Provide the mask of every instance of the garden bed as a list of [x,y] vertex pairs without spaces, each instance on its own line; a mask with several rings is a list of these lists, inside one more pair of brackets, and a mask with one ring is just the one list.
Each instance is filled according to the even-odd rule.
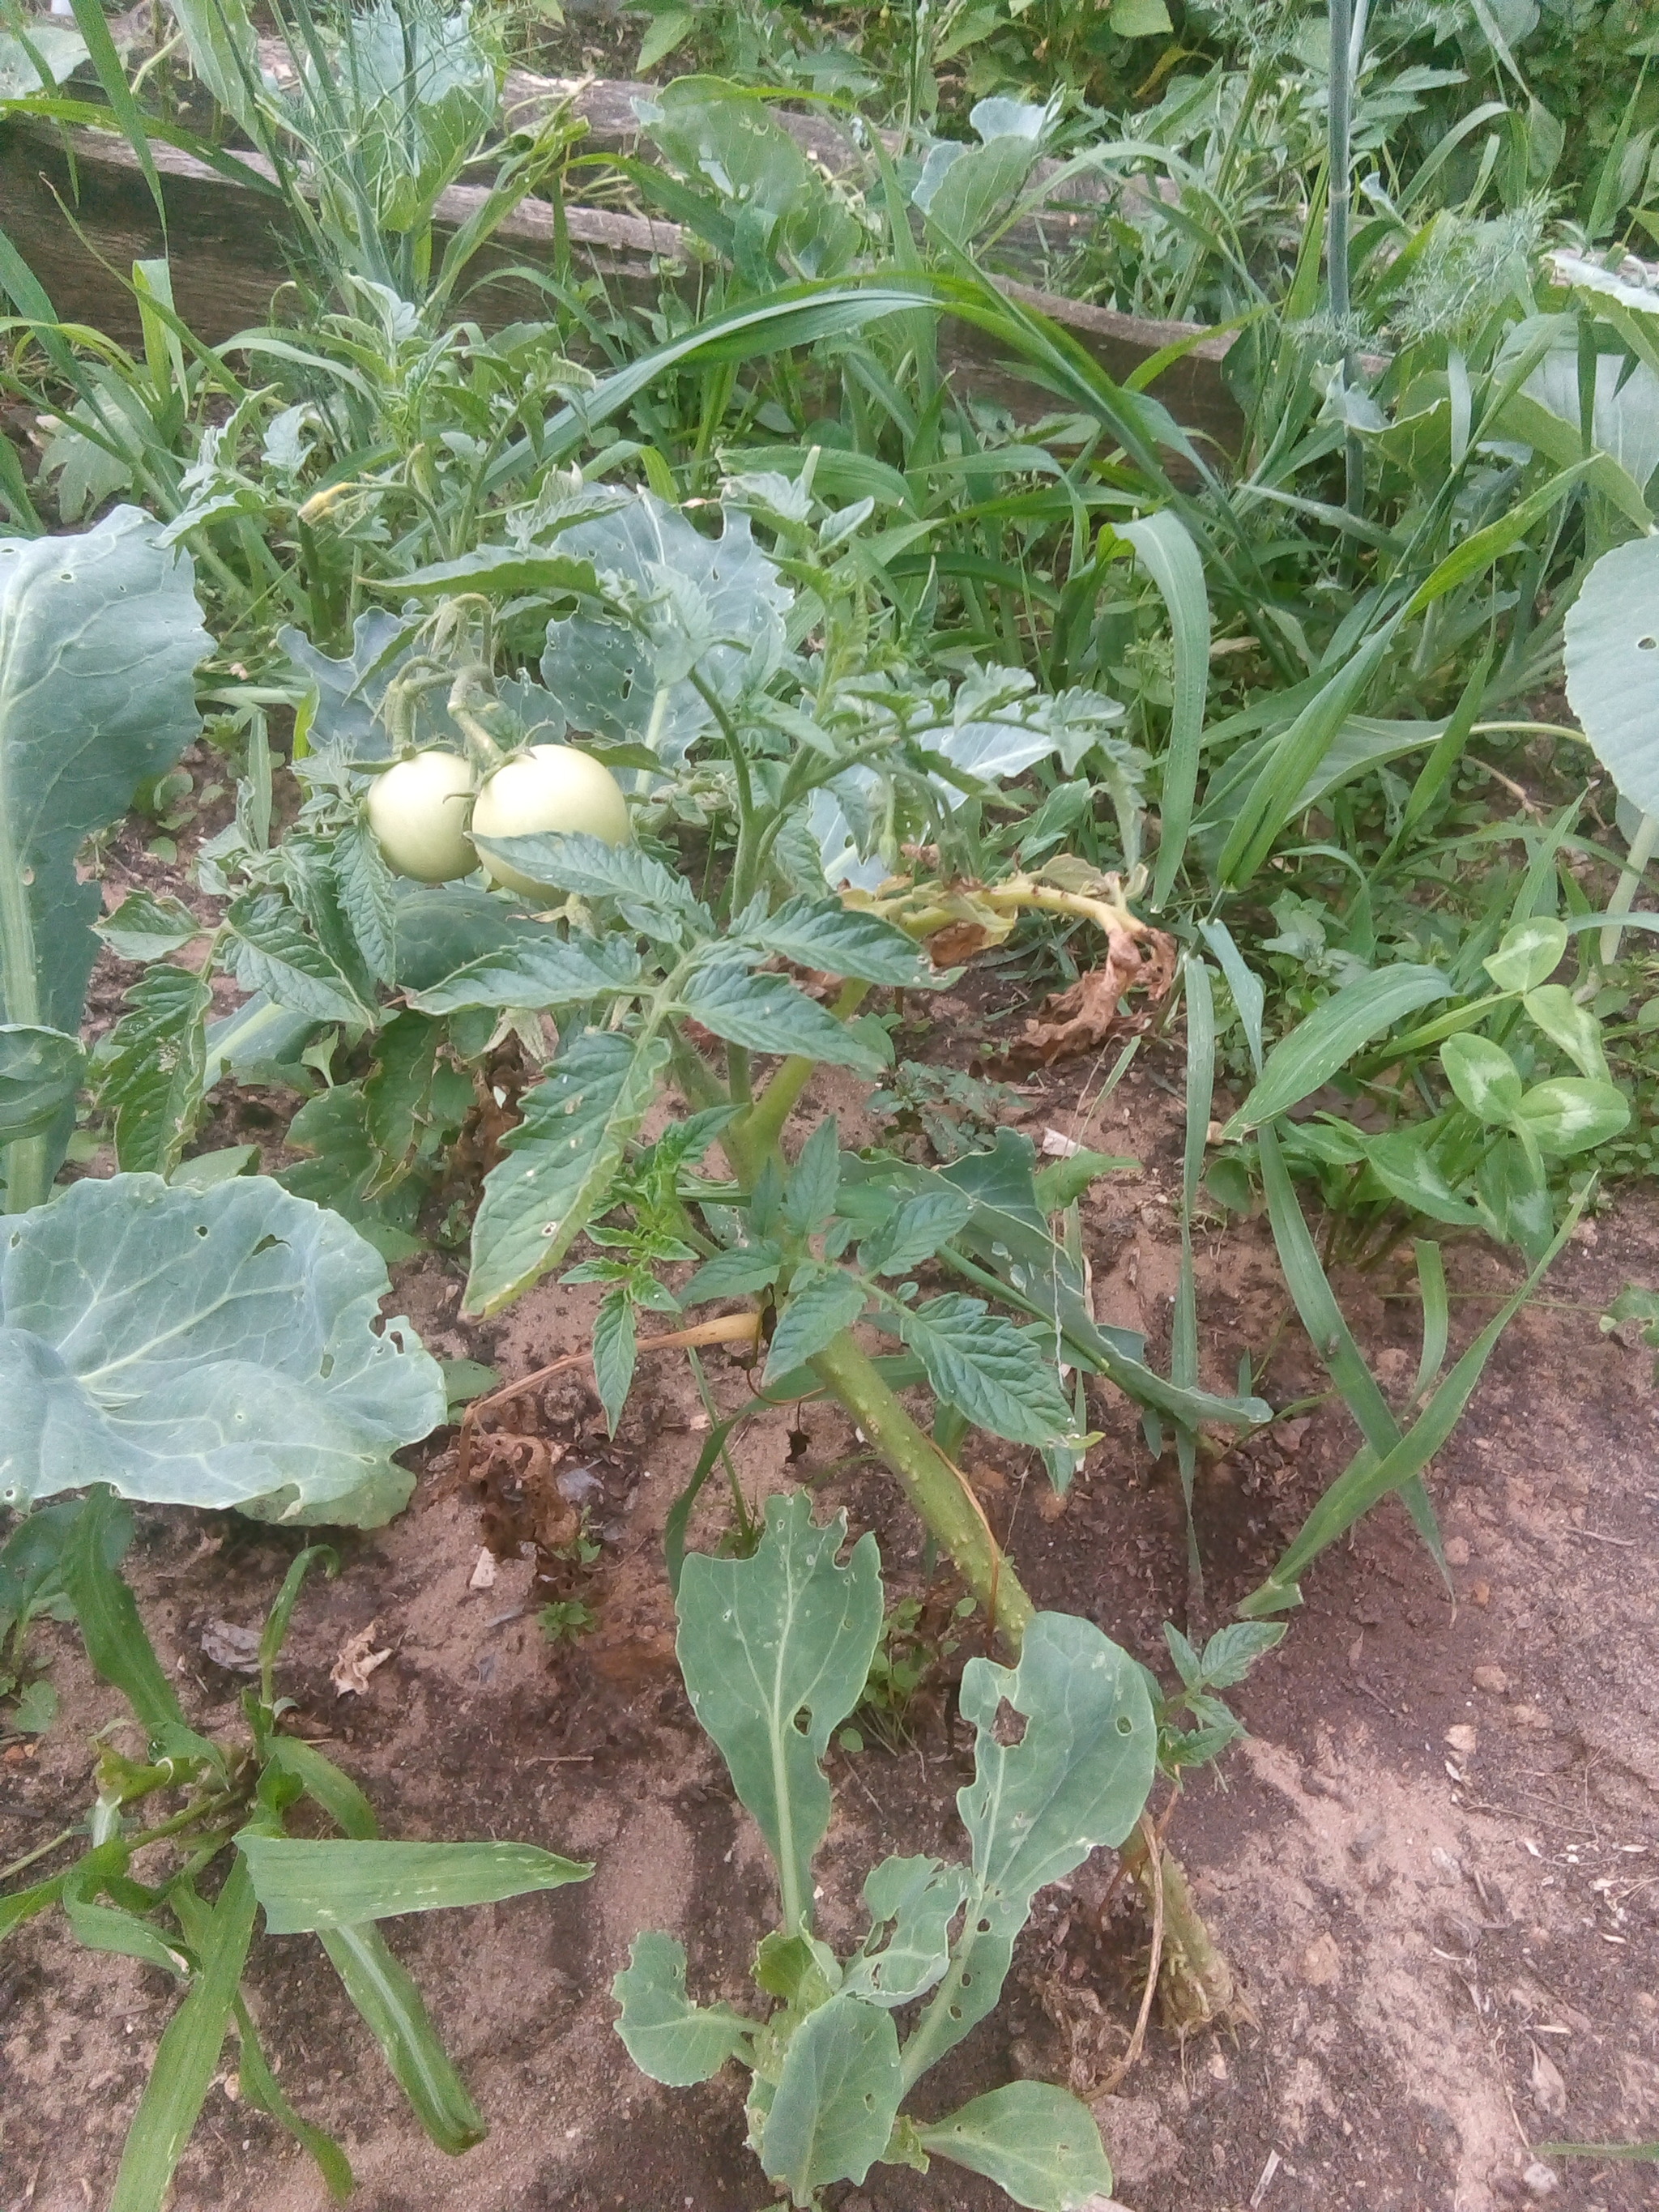
[[[1649,137],[1603,168],[1576,231],[1547,212],[1575,185],[1510,54],[1425,66],[1454,30],[1394,12],[1292,40],[1250,29],[1198,80],[1158,0],[1106,0],[1097,33],[1171,40],[1116,118],[963,64],[956,9],[863,24],[867,116],[803,90],[828,51],[669,84],[507,75],[494,28],[393,0],[336,15],[171,0],[189,63],[149,19],[52,26],[1,3],[0,274],[14,314],[0,341],[0,2212],[302,2212],[354,2164],[366,2212],[1639,2212],[1659,2154],[1659,972],[1646,872],[1659,845],[1659,271],[1638,258]],[[816,34],[701,11],[681,40]]]
[[[1096,2100],[1122,2199],[1137,2212],[1450,2206],[1474,2212],[1529,2203],[1530,2143],[1651,2133],[1659,2120],[1659,1898],[1653,1864],[1659,1780],[1652,1355],[1600,1331],[1595,1316],[1622,1284],[1659,1267],[1659,1209],[1635,1192],[1583,1236],[1504,1340],[1437,1477],[1454,1601],[1396,1505],[1374,1515],[1312,1574],[1291,1642],[1237,1697],[1251,1741],[1188,1791],[1172,1833],[1242,1990],[1237,2020],[1186,2039],[1164,2021],[1115,2094]],[[453,1430],[421,1449],[415,1504],[386,1529],[345,1539],[342,1574],[306,1593],[282,1672],[298,1733],[320,1743],[368,1790],[394,1834],[519,1838],[598,1862],[592,1885],[392,1928],[494,2130],[464,2161],[447,2161],[414,2128],[325,1962],[302,1938],[271,1943],[252,1986],[260,2027],[293,2100],[347,2144],[368,2212],[665,2206],[753,2212],[736,2075],[684,2094],[642,2081],[613,2033],[610,1982],[640,1926],[682,1928],[701,1990],[740,2000],[769,1875],[675,1669],[662,1529],[707,1425],[683,1368],[648,1363],[613,1445],[585,1379],[564,1377],[503,1417],[597,1479],[592,1632],[552,1647],[537,1625],[530,1564],[507,1556],[478,1588],[484,1538],[512,1553],[502,1482],[461,1487]],[[1103,1437],[1062,1505],[1024,1453],[969,1462],[983,1508],[1038,1604],[1079,1612],[1155,1663],[1165,1618],[1199,1635],[1257,1582],[1350,1451],[1347,1417],[1329,1403],[1200,1467],[1197,1500],[1206,1589],[1192,1610],[1175,1465],[1150,1460],[1133,1409],[1109,1390],[1090,1397]],[[15,1935],[3,1958],[6,2154],[14,2197],[44,2212],[101,2200],[173,1994],[155,1970],[70,1949],[49,1927]],[[1121,1897],[1099,1923],[1113,1859],[1101,1852],[1045,1899],[1018,1951],[1009,2002],[949,2062],[941,2102],[1024,2072],[1097,2093],[1121,2056],[1146,1971],[1146,1919]],[[1051,1073],[1018,1118],[1141,1162],[1097,1187],[1084,1213],[1100,1315],[1165,1345],[1178,1264],[1179,1054],[1154,1046],[1102,1105],[1092,1069]],[[207,1656],[219,1623],[258,1624],[295,1543],[228,1517],[146,1510],[131,1571],[143,1610],[198,1726],[228,1726],[244,1680]],[[860,1871],[884,1850],[947,1849],[950,1795],[970,1773],[951,1685],[982,1631],[935,1668],[888,1746],[831,1754],[839,1809],[822,1875],[827,1931],[851,1926]],[[750,1502],[788,1484],[878,1534],[891,1595],[922,1595],[916,1525],[838,1413],[811,1406],[759,1419],[736,1446]],[[394,1301],[441,1357],[486,1359],[514,1378],[587,1342],[595,1293],[542,1286],[491,1324],[459,1318],[460,1267],[437,1255],[398,1268]],[[9,1748],[0,1855],[25,1850],[85,1803],[92,1735],[118,1714],[64,1629],[46,1633],[64,1717],[42,1746]],[[185,2212],[247,2203],[288,2212],[318,2202],[315,2175],[272,2123],[234,2100],[231,2074],[213,2091],[173,2200]],[[1285,1299],[1261,1224],[1200,1255],[1205,1370],[1218,1382],[1272,1334]],[[1403,1391],[1418,1358],[1409,1268],[1341,1289],[1376,1371]],[[883,2166],[842,2212],[992,2212],[1000,2193],[948,2168],[928,2180]],[[936,1006],[922,1056],[961,1066],[994,1048],[1014,1007],[996,990]],[[1571,2166],[1547,2201],[1568,2212],[1632,2212],[1652,2199],[1641,2167]],[[1455,1350],[1515,1279],[1512,1262],[1474,1248],[1454,1255]],[[1292,1328],[1262,1386],[1281,1405],[1319,1389],[1311,1353]],[[367,1629],[391,1656],[357,1698],[330,1686],[341,1647]],[[806,1103],[838,1111],[849,1144],[880,1135],[849,1078],[833,1077]],[[161,889],[169,872],[128,832],[112,869]],[[734,1354],[712,1370],[724,1401],[744,1387]],[[692,1540],[715,1540],[726,1508],[704,1504]]]

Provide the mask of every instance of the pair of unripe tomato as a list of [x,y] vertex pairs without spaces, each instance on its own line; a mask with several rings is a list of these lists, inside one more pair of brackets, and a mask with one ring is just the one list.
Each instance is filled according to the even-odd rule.
[[471,873],[481,862],[494,882],[527,895],[544,888],[497,859],[476,849],[471,837],[501,838],[539,833],[588,834],[614,846],[627,842],[630,828],[625,799],[617,780],[601,763],[572,747],[548,744],[531,747],[495,769],[481,784],[469,759],[436,748],[407,757],[374,779],[368,799],[368,822],[388,865],[399,875],[434,884]]

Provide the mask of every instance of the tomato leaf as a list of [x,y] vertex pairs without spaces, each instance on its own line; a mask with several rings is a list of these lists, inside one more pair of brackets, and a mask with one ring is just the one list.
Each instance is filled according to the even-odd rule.
[[991,1313],[981,1300],[949,1292],[916,1309],[900,1307],[895,1322],[902,1340],[921,1358],[937,1396],[964,1414],[975,1425],[1014,1442],[1050,1449],[1075,1440],[1073,1417],[1053,1364],[1006,1318]]
[[772,1054],[800,1056],[851,1068],[871,1078],[882,1073],[884,1062],[868,1042],[781,975],[754,974],[726,956],[695,970],[684,986],[680,1002],[683,1012],[719,1036],[752,1051]]
[[575,1005],[638,989],[644,972],[637,950],[623,936],[561,938],[550,929],[538,937],[471,961],[427,989],[410,994],[410,1004],[428,1014],[442,1014],[472,1006],[538,1009]]
[[591,1343],[595,1385],[606,1415],[608,1432],[614,1437],[631,1385],[636,1361],[636,1332],[634,1304],[624,1289],[619,1288],[605,1295],[595,1318]]
[[844,1269],[823,1262],[809,1261],[795,1270],[788,1296],[781,1310],[763,1377],[763,1387],[768,1387],[805,1364],[859,1318],[866,1300],[863,1285]]
[[228,965],[246,990],[265,992],[274,1001],[319,1020],[367,1025],[374,1018],[346,975],[321,944],[307,932],[300,915],[285,900],[268,893],[252,893],[236,900],[226,912]]
[[842,905],[837,899],[792,898],[771,915],[742,919],[733,926],[733,939],[766,955],[779,955],[798,965],[879,985],[904,988],[926,988],[940,982],[940,975],[905,933],[878,916]]
[[125,995],[128,1010],[97,1048],[94,1067],[98,1103],[113,1116],[117,1158],[122,1169],[168,1175],[176,1167],[200,1117],[208,1079],[205,1023],[212,1000],[210,975],[157,963]]
[[645,1117],[670,1054],[666,1042],[655,1035],[639,1040],[621,1033],[590,1031],[574,1039],[521,1102],[522,1121],[504,1139],[505,1158],[488,1175],[473,1230],[471,1265],[465,1310],[481,1316],[496,1313],[564,1256],[608,1189],[628,1142]]

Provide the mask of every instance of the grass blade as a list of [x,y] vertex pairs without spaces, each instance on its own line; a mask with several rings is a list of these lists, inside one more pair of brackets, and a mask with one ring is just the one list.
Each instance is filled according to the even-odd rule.
[[1193,812],[1207,690],[1212,623],[1201,556],[1189,532],[1173,512],[1166,509],[1146,519],[1118,526],[1116,534],[1130,542],[1158,586],[1170,614],[1174,653],[1174,695],[1168,750],[1164,760],[1160,810],[1161,830],[1150,902],[1155,910],[1166,901],[1182,858]]
[[1398,623],[1396,619],[1366,640],[1327,681],[1272,746],[1240,807],[1217,867],[1218,881],[1235,890],[1248,883],[1265,862],[1280,833],[1297,810],[1300,796],[1376,672]]
[[298,2142],[313,2160],[331,2196],[338,2203],[349,2199],[356,2185],[350,2164],[341,2147],[325,2130],[302,2118],[289,2101],[264,2057],[252,2020],[240,1996],[235,2000],[234,2014],[240,2043],[240,2087],[246,2102],[276,2119]]
[[593,391],[548,419],[538,440],[521,439],[499,456],[483,477],[483,493],[493,495],[533,467],[541,467],[581,445],[592,428],[615,415],[668,370],[693,362],[740,361],[849,333],[890,314],[939,306],[934,286],[921,279],[908,282],[832,283],[787,287],[761,301],[714,316],[602,380]]
[[1437,1243],[1429,1240],[1416,1240],[1414,1246],[1423,1313],[1423,1346],[1413,1398],[1419,1401],[1435,1381],[1443,1365],[1449,1341],[1449,1309],[1443,1255]]
[[369,1841],[378,1836],[378,1824],[371,1803],[356,1784],[313,1746],[295,1736],[277,1736],[271,1748],[270,1763],[298,1783],[348,1838]]
[[[1182,1389],[1195,1390],[1200,1383],[1199,1345],[1192,1222],[1199,1190],[1213,1095],[1216,1041],[1211,975],[1206,963],[1189,953],[1184,963],[1187,1004],[1187,1048],[1186,1122],[1181,1225],[1182,1260],[1173,1317],[1170,1362],[1171,1382]],[[1186,1512],[1189,1583],[1194,1595],[1202,1596],[1202,1573],[1193,1510],[1197,1440],[1191,1426],[1178,1425],[1176,1433],[1177,1459]]]
[[1245,1033],[1252,1066],[1259,1081],[1263,1071],[1263,1017],[1265,1007],[1265,988],[1260,979],[1248,968],[1226,925],[1218,920],[1200,923],[1201,932],[1220,966]]
[[189,1991],[162,2036],[149,2081],[128,2136],[108,2212],[161,2212],[179,2158],[195,2126],[216,2069],[255,1924],[253,1887],[244,1863],[236,1861],[206,1923],[200,1947],[200,1964]]
[[1414,830],[1445,786],[1467,745],[1483,699],[1492,659],[1490,648],[1482,654],[1446,726],[1436,742],[1413,785],[1398,828],[1376,866],[1376,875],[1383,875],[1407,845]]
[[150,146],[145,118],[131,93],[125,67],[117,53],[100,0],[70,0],[74,17],[114,117],[132,149],[155,204],[165,242],[167,228],[167,211]]
[[1376,970],[1342,987],[1275,1045],[1255,1085],[1227,1123],[1223,1137],[1229,1142],[1289,1111],[1337,1073],[1372,1038],[1385,1033],[1407,1014],[1450,994],[1451,986],[1443,971],[1431,966],[1402,963]]
[[392,1955],[378,1929],[369,1926],[322,1929],[318,1935],[347,1992],[379,2043],[388,2064],[426,2133],[445,2151],[456,2155],[485,2138],[489,2128],[441,2044],[413,1979]]
[[0,434],[0,505],[14,532],[30,537],[40,537],[46,528],[32,503],[16,448],[9,437]]
[[[1258,1145],[1272,1229],[1286,1283],[1316,1352],[1332,1376],[1364,1440],[1364,1450],[1334,1486],[1386,1462],[1401,1441],[1400,1426],[1357,1345],[1320,1261],[1279,1146],[1276,1130],[1267,1125],[1259,1131]],[[1432,1505],[1420,1476],[1412,1473],[1398,1479],[1412,1517],[1445,1578],[1443,1551]]]
[[[753,1413],[774,1402],[769,1396],[755,1396],[711,1429],[691,1476],[668,1512],[664,1534],[665,1565],[671,1595],[678,1599],[691,1514],[700,1493],[723,1454],[731,1436]],[[816,1377],[810,1377],[810,1385],[816,1385]]]
[[508,1842],[448,1843],[275,1837],[248,1828],[236,1837],[272,1935],[357,1928],[380,1918],[424,1911],[489,1903],[586,1879],[593,1869],[528,1844]]
[[89,1492],[64,1550],[61,1571],[64,1586],[76,1613],[89,1658],[96,1672],[120,1692],[152,1738],[170,1729],[186,1730],[184,1712],[143,1626],[131,1590],[107,1559],[106,1530],[115,1507],[112,1493],[100,1485]]
[[221,107],[233,118],[255,144],[263,146],[267,133],[259,102],[260,79],[257,34],[241,0],[169,0],[169,9],[185,37],[193,70]]
[[1367,1449],[1326,1491],[1267,1581],[1237,1608],[1245,1618],[1270,1613],[1301,1601],[1297,1580],[1316,1557],[1387,1493],[1416,1481],[1455,1429],[1502,1333],[1533,1292],[1577,1224],[1589,1194],[1580,1194],[1540,1261],[1462,1355],[1411,1430],[1380,1458]]
[[261,1695],[267,1706],[274,1703],[273,1674],[305,1577],[313,1564],[321,1561],[331,1576],[338,1571],[339,1557],[331,1546],[318,1545],[306,1547],[292,1561],[266,1620],[261,1637],[258,1655],[261,1674]]
[[1561,471],[1497,521],[1464,539],[1434,568],[1404,609],[1405,620],[1419,615],[1447,592],[1481,574],[1498,558],[1528,535],[1536,523],[1571,491],[1595,465],[1589,458]]
[[1571,2158],[1592,2158],[1598,2160],[1659,2163],[1659,2141],[1647,2142],[1602,2142],[1599,2143],[1553,2142],[1534,2146],[1539,2157]]

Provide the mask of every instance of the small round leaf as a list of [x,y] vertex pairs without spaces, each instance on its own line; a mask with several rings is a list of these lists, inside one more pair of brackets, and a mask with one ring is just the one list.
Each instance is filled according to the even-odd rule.
[[1449,1037],[1441,1047],[1439,1058],[1447,1078],[1459,1102],[1484,1122],[1511,1124],[1522,1107],[1522,1088],[1520,1074],[1507,1053],[1486,1038],[1465,1034]]
[[1562,959],[1569,937],[1565,926],[1556,917],[1538,917],[1513,925],[1505,933],[1498,949],[1482,963],[1500,990],[1526,992],[1543,984]]
[[1563,1158],[1591,1149],[1622,1132],[1630,1121],[1630,1107],[1624,1095],[1609,1082],[1574,1078],[1563,1078],[1545,1081],[1528,1089],[1520,1103],[1518,1125],[1529,1131],[1543,1152]]

